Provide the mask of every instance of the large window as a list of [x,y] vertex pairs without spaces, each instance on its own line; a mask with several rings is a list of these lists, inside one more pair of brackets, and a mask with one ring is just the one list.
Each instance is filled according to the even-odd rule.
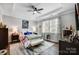
[[53,33],[58,33],[59,29],[58,26],[59,28],[59,21],[58,20],[60,19],[56,18],[52,20],[50,20],[50,32]]
[[42,25],[42,32],[45,33],[49,33],[47,32],[54,33],[58,33],[59,29],[59,19],[57,18],[49,20],[43,22]]
[[48,32],[46,33],[50,32],[50,21],[48,20],[49,21],[44,21],[42,24],[42,31],[43,33]]

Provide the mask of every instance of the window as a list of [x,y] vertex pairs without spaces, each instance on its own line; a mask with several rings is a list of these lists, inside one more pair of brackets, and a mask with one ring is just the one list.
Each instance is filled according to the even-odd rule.
[[59,29],[58,30],[59,25],[58,18],[54,18],[56,19],[50,20],[50,32],[53,33],[57,33]]
[[58,20],[60,19],[56,18],[54,19],[48,20],[43,22],[42,25],[42,31],[43,33],[47,32],[48,34],[48,32],[53,33],[58,33],[59,29],[58,30],[59,25],[59,21]]
[[48,20],[49,21],[44,21],[42,24],[42,30],[43,34],[45,32],[50,32],[50,21]]

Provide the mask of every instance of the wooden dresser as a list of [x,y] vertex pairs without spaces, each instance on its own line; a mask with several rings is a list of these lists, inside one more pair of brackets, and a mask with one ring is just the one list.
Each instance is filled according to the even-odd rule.
[[6,49],[7,50],[7,54],[9,54],[9,49],[8,36],[8,28],[0,28],[0,50]]

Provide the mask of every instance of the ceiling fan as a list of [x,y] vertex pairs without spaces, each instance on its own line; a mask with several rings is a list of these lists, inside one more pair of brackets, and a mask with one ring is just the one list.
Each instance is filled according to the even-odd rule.
[[45,10],[42,8],[39,9],[33,5],[30,5],[32,6],[28,6],[33,10],[28,10],[28,12],[33,12],[33,14],[40,13],[40,11]]

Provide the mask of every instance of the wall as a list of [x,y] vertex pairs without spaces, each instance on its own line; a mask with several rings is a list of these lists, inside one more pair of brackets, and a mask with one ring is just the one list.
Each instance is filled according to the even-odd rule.
[[29,21],[29,28],[27,29],[22,29],[22,21],[23,19],[13,17],[9,16],[7,16],[3,15],[2,19],[3,17],[3,21],[8,27],[10,29],[14,26],[18,26],[18,30],[21,32],[32,31],[33,31],[32,25],[33,26],[34,26],[34,22],[33,21]]
[[73,13],[70,13],[60,16],[60,18],[62,29],[64,29],[66,27],[70,27],[70,25],[72,25],[74,30],[76,30],[76,26],[75,17],[75,12],[71,12]]
[[[70,24],[71,25],[73,26],[73,30],[76,31],[76,25],[75,16],[75,12],[71,12],[73,13],[68,13],[63,15],[59,17],[60,21],[60,25],[61,33],[61,38],[62,38],[62,32],[65,28],[66,27],[70,28]],[[64,40],[65,39],[63,39],[63,40]],[[61,40],[62,40],[62,39],[61,39]]]

